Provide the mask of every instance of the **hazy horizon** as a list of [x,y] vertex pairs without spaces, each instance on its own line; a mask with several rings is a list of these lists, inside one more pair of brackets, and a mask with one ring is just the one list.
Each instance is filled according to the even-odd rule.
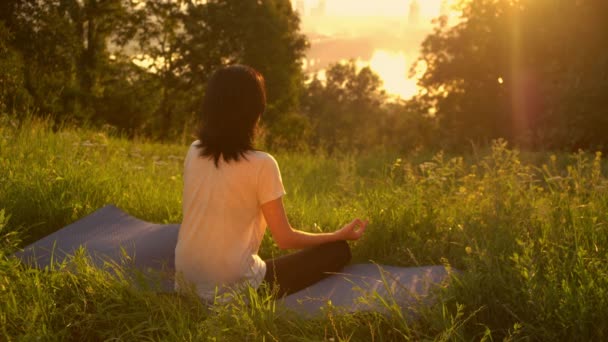
[[307,73],[318,73],[323,78],[325,68],[332,63],[353,59],[357,60],[359,67],[368,66],[382,78],[387,94],[407,98],[417,93],[416,79],[409,78],[409,71],[418,56],[420,45],[425,37],[432,32],[432,20],[443,14],[454,18],[457,14],[450,10],[450,4],[454,1],[438,0],[379,0],[372,2],[361,0],[293,0],[294,9],[301,15],[301,31],[308,36],[311,46],[307,53],[307,60],[304,67]]

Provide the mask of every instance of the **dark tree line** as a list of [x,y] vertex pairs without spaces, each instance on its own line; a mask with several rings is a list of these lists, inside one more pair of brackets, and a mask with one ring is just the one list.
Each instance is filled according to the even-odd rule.
[[558,1],[554,0],[475,0],[470,2],[462,1],[463,21],[454,27],[448,27],[443,19],[437,22],[435,32],[424,40],[420,61],[429,67],[419,83],[427,92],[416,100],[427,111],[434,111],[438,129],[437,136],[446,146],[463,146],[473,143],[483,144],[494,138],[503,137],[524,147],[533,148],[574,149],[579,148],[608,149],[608,41],[608,2],[603,0]]
[[249,64],[263,73],[267,81],[269,108],[265,114],[269,128],[276,133],[280,133],[276,125],[284,115],[296,115],[303,77],[301,63],[307,44],[305,37],[299,32],[299,19],[293,11],[289,0],[220,0],[204,1],[182,0],[5,0],[0,6],[0,54],[1,110],[17,116],[33,109],[41,115],[52,115],[59,120],[87,121],[110,124],[131,133],[142,133],[162,138],[175,137],[193,124],[208,76],[220,66],[231,63]]
[[601,0],[462,0],[463,17],[457,25],[449,27],[445,18],[438,18],[434,30],[422,44],[419,64],[426,68],[419,82],[422,92],[410,101],[391,101],[382,90],[382,81],[368,68],[358,69],[355,62],[337,63],[327,68],[325,80],[304,75],[301,64],[308,44],[299,27],[299,18],[287,0],[5,0],[0,3],[0,113],[18,116],[30,113],[53,116],[59,121],[88,122],[111,125],[122,131],[166,140],[189,136],[197,117],[207,78],[220,66],[231,63],[248,64],[261,71],[266,78],[269,104],[263,118],[266,144],[283,147],[320,147],[331,150],[382,148],[405,150],[423,147],[459,149],[486,144],[497,138],[504,138],[522,147],[541,149],[608,149],[608,43],[608,2]]
[[326,79],[322,82],[316,77],[305,87],[302,99],[301,111],[306,115],[309,134],[309,146],[325,148],[331,152],[335,150],[341,151],[350,149],[359,150],[388,148],[392,150],[409,150],[430,144],[432,138],[433,122],[416,110],[412,104],[391,101],[382,89],[382,81],[368,66],[358,70],[354,60],[347,63],[338,63],[331,65],[326,72]]

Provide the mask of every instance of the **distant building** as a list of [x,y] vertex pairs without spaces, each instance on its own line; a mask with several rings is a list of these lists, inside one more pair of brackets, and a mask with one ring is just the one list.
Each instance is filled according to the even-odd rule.
[[296,3],[296,10],[300,15],[301,16],[305,16],[306,14],[306,9],[305,0],[297,0]]
[[440,12],[440,16],[448,16],[450,11],[450,5],[449,5],[447,0],[443,0],[441,1]]
[[408,21],[410,25],[416,25],[419,23],[420,19],[420,6],[417,0],[412,0],[410,4]]
[[312,15],[317,16],[324,16],[326,11],[326,0],[319,0],[317,7],[313,8],[311,12]]

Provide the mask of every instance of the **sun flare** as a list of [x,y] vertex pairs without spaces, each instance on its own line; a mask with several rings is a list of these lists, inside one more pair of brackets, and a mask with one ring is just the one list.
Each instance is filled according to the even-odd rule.
[[416,80],[408,78],[408,66],[411,61],[408,61],[404,53],[400,52],[395,52],[383,50],[376,50],[373,55],[370,61],[370,68],[376,72],[380,76],[383,81],[385,90],[388,94],[395,95],[405,99],[409,98],[415,95],[417,90]]
[[311,39],[312,46],[305,64],[307,72],[323,72],[326,66],[336,62],[356,59],[358,66],[367,65],[382,78],[387,95],[409,99],[419,91],[416,80],[420,73],[416,71],[417,77],[408,77],[410,68],[417,57],[420,44],[426,35],[432,32],[432,19],[442,15],[448,15],[449,22],[456,21],[459,15],[454,6],[458,1],[453,0],[292,0],[294,9],[300,13],[304,32],[315,38]]

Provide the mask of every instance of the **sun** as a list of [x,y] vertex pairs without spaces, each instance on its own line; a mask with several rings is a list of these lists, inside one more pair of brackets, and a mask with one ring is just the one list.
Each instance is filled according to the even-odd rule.
[[384,84],[384,88],[389,95],[396,95],[404,99],[410,98],[416,94],[418,90],[417,83],[415,79],[408,78],[408,61],[404,53],[400,52],[395,52],[383,50],[376,50],[373,55],[369,63],[371,69],[379,75]]
[[[302,13],[303,21],[308,31],[333,39],[350,39],[358,37],[366,37],[366,41],[373,46],[373,51],[366,51],[364,59],[357,61],[368,66],[381,77],[387,95],[409,99],[416,95],[420,90],[417,84],[420,72],[416,71],[417,76],[409,77],[410,68],[418,55],[417,40],[432,32],[432,19],[445,14],[451,20],[456,20],[460,15],[453,7],[459,0],[303,0],[293,0],[294,8]],[[352,58],[364,58],[347,51],[335,52],[335,61]],[[413,16],[410,13],[413,8],[418,8],[415,22],[411,20]]]

